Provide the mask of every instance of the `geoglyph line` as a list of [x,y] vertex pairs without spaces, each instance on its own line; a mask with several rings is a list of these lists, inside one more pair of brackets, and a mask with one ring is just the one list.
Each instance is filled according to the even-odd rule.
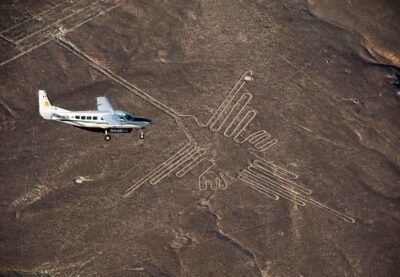
[[19,25],[18,27],[6,32],[3,32],[2,35],[7,38],[14,43],[15,43],[20,39],[32,33],[42,29],[42,28],[46,26],[46,24],[45,23],[41,21],[36,19],[31,19],[33,20],[28,21],[23,24]]
[[314,206],[343,220],[350,223],[356,222],[353,218],[313,199],[309,196],[312,192],[312,191],[279,175],[274,175],[274,173],[266,169],[263,165],[272,163],[261,160],[255,160],[248,168],[241,171],[238,178],[244,182],[246,186],[254,187],[253,189],[271,198],[271,194],[284,198],[298,205],[304,206],[307,204]]
[[271,135],[265,130],[261,130],[251,134],[241,140],[238,139],[238,136],[245,130],[242,130],[235,138],[237,143],[242,143],[246,142],[246,141],[254,146],[254,150],[262,152],[268,149],[277,143],[279,141],[275,138],[271,140]]
[[9,44],[13,46],[15,46],[15,43],[6,37],[0,34],[0,38]]
[[[22,38],[17,40],[16,42],[12,40],[9,42],[20,48],[21,52],[14,56],[0,63],[0,66],[2,66],[17,59],[22,56],[40,47],[50,41],[54,39],[55,35],[61,31],[58,25],[62,22],[68,19],[72,18],[76,15],[82,14],[82,11],[87,10],[92,11],[90,12],[97,11],[97,14],[90,17],[81,22],[76,22],[74,26],[67,30],[62,30],[62,33],[66,33],[72,31],[95,18],[108,12],[122,5],[123,1],[117,1],[116,4],[106,9],[102,8],[103,5],[109,2],[96,1],[96,3],[85,7],[61,19],[57,20],[53,23],[47,25],[46,27],[27,35]],[[24,23],[22,22],[17,26],[4,30],[1,34],[6,39],[10,39],[2,33],[14,29]],[[25,22],[29,22],[29,20],[39,20],[41,19],[31,18]],[[25,40],[32,40],[26,44]],[[98,3],[100,5],[95,5]]]
[[157,167],[154,169],[148,174],[137,182],[132,186],[126,190],[123,197],[127,197],[128,196],[140,187],[149,180],[155,177],[156,174],[160,174],[158,173],[163,170],[167,167],[171,165],[177,159],[186,153],[193,146],[191,142],[189,142],[182,148],[177,152]]
[[17,43],[16,45],[19,50],[23,52],[32,48],[36,46],[36,45],[40,45],[43,41],[47,41],[52,38],[55,34],[57,34],[59,30],[56,26],[51,26],[53,27],[48,28],[44,31],[36,34],[28,38],[27,39]]
[[[245,83],[244,81],[241,86],[236,90],[234,94],[230,95],[229,95],[225,98],[224,102],[227,101],[227,102],[222,104],[220,107],[221,108],[223,104],[224,106],[214,120],[210,126],[210,130],[216,132],[220,131],[226,121],[237,106],[241,104],[240,101],[243,98],[240,98],[235,104],[234,101],[236,97],[236,96],[243,87]],[[246,105],[243,105],[242,109],[244,109]]]
[[339,218],[347,222],[351,223],[355,223],[355,219],[330,207],[326,205],[311,198],[307,198],[307,203],[316,207],[322,210]]
[[72,13],[73,14],[68,15],[63,18],[59,19],[53,23],[49,24],[45,27],[32,33],[28,34],[22,38],[19,39],[14,42],[19,43],[35,35],[43,32],[69,18],[91,7],[90,4],[87,6],[86,6],[83,8]]
[[[215,166],[215,162],[209,159],[205,158],[203,160],[209,161],[210,165],[199,177],[198,180],[199,190],[206,190],[209,188],[212,190],[226,190],[228,186],[223,174],[219,172],[217,173],[210,173],[211,169]],[[213,175],[213,177],[209,177],[206,175]]]
[[271,181],[272,182],[277,182],[282,186],[291,191],[298,194],[303,193],[307,195],[311,195],[313,191],[309,189],[288,179],[283,177],[277,172],[271,171],[263,165],[265,164],[264,161],[256,160],[248,167],[249,171],[257,175],[267,179]]
[[238,120],[243,113],[246,108],[247,104],[251,101],[253,97],[252,94],[248,93],[244,93],[235,104],[228,114],[225,118],[221,125],[222,126],[228,118],[235,110],[238,106],[242,108],[238,111],[237,110],[235,117],[232,119],[230,123],[226,128],[223,134],[227,137],[230,137],[235,134],[236,128],[233,129],[235,122],[239,123],[240,121]]
[[281,183],[279,179],[272,178],[263,174],[256,170],[255,169],[254,167],[249,167],[251,168],[245,169],[240,173],[242,174],[246,174],[258,179],[258,180],[262,182],[273,190],[281,191],[285,193],[288,193],[294,197],[297,197],[302,195],[303,191],[299,190],[295,187],[291,187],[286,184],[282,182]]
[[280,186],[280,184],[272,181],[268,179],[266,180],[261,177],[264,177],[256,173],[249,171],[245,169],[240,172],[240,176],[245,176],[254,182],[269,189],[274,194],[280,197],[290,201],[296,204],[301,206],[305,206],[306,204],[299,196],[298,194],[292,192],[292,191]]
[[248,104],[252,101],[253,95],[248,92],[244,93],[239,97],[237,97],[246,83],[253,80],[253,71],[246,71],[241,77],[216,111],[211,117],[207,124],[210,125],[210,130],[217,132],[221,130],[228,121],[228,125],[223,133],[224,137],[230,137],[234,136],[233,140],[237,143],[242,143],[246,141],[254,145],[256,151],[264,151],[271,147],[279,141],[276,139],[271,139],[271,135],[264,130],[262,130],[252,134],[241,140],[238,139],[257,114],[257,110],[251,109],[245,113]]
[[242,144],[240,143],[248,142],[254,146],[253,150],[262,152],[270,148],[278,142],[277,138],[272,139],[270,134],[264,130],[258,131],[244,138],[240,139],[239,138],[258,113],[256,110],[252,109],[246,111],[248,105],[251,101],[253,97],[252,93],[246,92],[237,97],[246,83],[253,80],[253,71],[246,71],[241,77],[226,97],[207,123],[212,131],[219,132],[228,121],[228,125],[223,133],[224,137],[230,137],[234,136],[233,140],[237,143]]
[[95,6],[101,4],[101,1],[97,0],[78,0],[80,1],[70,2],[69,1],[68,5],[64,5],[64,6],[54,10],[53,11],[42,16],[38,19],[40,20],[47,23],[48,24],[54,23],[54,22],[59,20],[59,18],[64,18],[71,15],[71,14],[75,14],[77,11],[82,10],[90,6]]
[[178,177],[182,177],[188,172],[197,166],[203,160],[199,159],[207,152],[203,149],[198,149],[198,150],[193,156],[191,161],[177,172],[176,175]]
[[265,177],[269,179],[271,178],[276,181],[281,183],[282,185],[283,186],[289,189],[293,189],[294,192],[298,191],[301,193],[307,194],[308,195],[312,194],[312,190],[308,189],[303,186],[283,177],[273,172],[266,170],[266,168],[260,166],[253,162],[253,164],[248,167],[248,170],[261,174],[263,176],[267,176]]
[[0,63],[0,67],[7,64],[8,63],[15,60],[24,55],[44,45],[50,41],[52,40],[52,38],[48,38],[42,42],[36,45],[35,45],[28,49],[6,60]]
[[[65,22],[67,20],[75,18],[74,26],[67,29],[63,28],[62,32],[65,33],[72,31],[75,29],[91,20],[116,8],[121,5],[122,5],[122,1],[117,1],[116,4],[108,8],[106,8],[105,4],[100,1],[90,2],[92,1],[87,1],[81,8],[71,13],[66,15],[62,18],[56,20],[45,27],[22,38],[16,41],[17,44],[37,34],[42,33],[50,28],[55,27],[59,27],[61,23]],[[85,19],[82,21],[78,20],[80,19]],[[86,18],[87,14],[90,17]],[[84,18],[80,18],[81,15]]]
[[268,171],[275,175],[285,177],[285,176],[291,179],[298,179],[298,175],[270,162],[267,161],[255,155],[256,159],[257,158],[254,163],[256,165],[263,168],[266,171]]
[[46,10],[42,11],[39,13],[30,18],[28,18],[6,29],[0,32],[0,35],[4,34],[3,33],[11,31],[11,30],[16,28],[21,25],[32,20],[38,20],[38,16],[39,17],[48,13],[60,6],[70,1],[71,0],[67,0],[62,2],[58,4],[57,4]]
[[252,134],[252,135],[247,138],[248,142],[254,144],[259,143],[264,139],[268,139],[272,136],[264,130],[261,130],[257,132]]
[[207,169],[198,177],[199,189],[204,190],[208,188],[215,190],[219,189],[224,191],[227,187],[227,183],[222,173],[212,173],[211,169],[215,166],[215,162],[209,159],[201,157],[206,153],[204,149],[198,147],[194,144],[189,142],[181,149],[156,168],[125,191],[123,198],[127,197],[147,182],[154,185],[158,183],[163,179],[175,171],[179,170],[174,174],[178,177],[183,177],[187,172],[191,170],[202,162],[206,161],[210,163]]
[[242,140],[243,141],[239,140],[239,138],[246,129],[246,128],[255,117],[257,115],[257,111],[253,110],[249,110],[241,120],[233,132],[235,134],[236,134],[233,139],[236,143],[240,144],[246,141],[246,139]]
[[[50,20],[45,17],[54,12],[58,13],[57,8],[51,10],[51,11],[44,14],[40,17],[35,17],[24,23],[30,23],[25,26],[20,26],[24,24],[22,24],[8,31],[6,31],[2,34],[12,39],[15,42],[19,42],[45,30],[57,23],[69,17],[73,16],[76,12],[73,11],[73,8],[82,5],[82,3],[88,7],[94,4],[95,5],[94,1],[89,1],[80,1],[74,2],[66,1],[64,7],[60,7],[62,8],[61,12],[68,10],[73,13],[61,14],[60,19],[56,19]],[[81,11],[82,9],[77,10]]]
[[86,13],[82,13],[82,16],[75,21],[71,23],[68,23],[72,26],[68,27],[64,27],[63,25],[62,32],[65,33],[73,31],[88,22],[104,14],[109,12],[122,5],[123,4],[122,0],[121,2],[119,2],[115,5],[110,7],[110,8],[105,9],[101,6],[90,7],[89,11]]
[[250,179],[248,178],[244,175],[240,174],[238,178],[238,179],[243,181],[242,185],[243,184],[250,188],[251,189],[264,195],[273,200],[279,200],[279,196],[278,196],[271,190],[265,187],[254,182]]
[[164,178],[166,177],[172,172],[191,158],[193,154],[197,151],[197,147],[195,145],[191,145],[185,152],[172,162],[166,167],[161,170],[157,175],[150,179],[150,184],[154,185],[156,184]]
[[246,82],[252,79],[253,72],[252,71],[248,71],[244,73],[240,79],[235,85],[228,95],[224,100],[222,104],[218,107],[217,111],[213,114],[207,123],[206,126],[210,125],[210,129],[213,131],[218,131],[222,127],[216,128],[214,126],[216,122],[225,110],[233,100],[234,98],[239,92],[243,87]]
[[255,149],[259,151],[264,151],[270,148],[278,142],[278,138],[277,140],[276,138],[271,140],[264,139],[260,142],[255,145]]

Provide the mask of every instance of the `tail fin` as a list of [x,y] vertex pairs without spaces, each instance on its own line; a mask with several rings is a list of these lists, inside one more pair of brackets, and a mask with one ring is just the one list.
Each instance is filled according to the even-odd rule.
[[53,108],[49,100],[45,91],[43,90],[39,90],[38,96],[39,98],[39,112],[42,117],[46,119],[51,119],[51,117],[53,113]]

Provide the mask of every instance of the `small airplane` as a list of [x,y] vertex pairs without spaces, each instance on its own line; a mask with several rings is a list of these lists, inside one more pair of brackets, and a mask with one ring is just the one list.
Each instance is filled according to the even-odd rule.
[[151,124],[153,122],[148,119],[136,117],[127,112],[114,109],[109,101],[106,97],[97,97],[97,111],[71,111],[51,105],[46,92],[43,90],[39,90],[38,97],[39,95],[39,112],[42,117],[47,120],[54,120],[70,124],[82,129],[98,132],[104,132],[106,141],[110,141],[111,137],[109,133],[130,133],[134,129],[140,129],[140,138],[144,140],[144,128]]

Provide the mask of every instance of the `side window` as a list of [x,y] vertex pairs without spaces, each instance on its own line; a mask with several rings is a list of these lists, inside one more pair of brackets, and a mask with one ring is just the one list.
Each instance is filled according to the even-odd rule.
[[93,116],[93,120],[97,120],[97,116]]
[[91,116],[87,116],[87,119],[90,120],[92,119]]
[[101,119],[102,120],[104,120],[102,116]]
[[80,116],[75,116],[75,119],[80,119]]
[[86,116],[81,116],[81,119],[86,119]]

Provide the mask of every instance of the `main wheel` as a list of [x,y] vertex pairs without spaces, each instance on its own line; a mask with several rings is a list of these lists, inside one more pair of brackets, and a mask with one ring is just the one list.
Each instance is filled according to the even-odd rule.
[[140,139],[144,139],[144,132],[141,132],[140,135]]
[[107,136],[106,134],[104,138],[105,140],[106,141],[110,141],[111,140],[111,136],[107,134]]

